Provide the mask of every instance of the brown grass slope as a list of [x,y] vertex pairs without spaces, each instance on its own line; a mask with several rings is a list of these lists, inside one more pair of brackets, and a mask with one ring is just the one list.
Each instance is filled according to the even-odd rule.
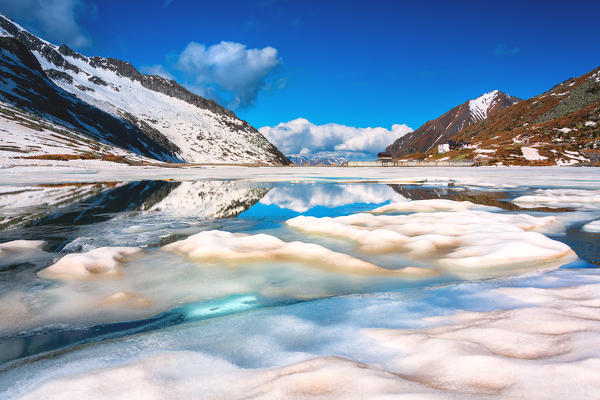
[[[463,130],[456,135],[457,141],[471,141],[479,149],[458,151],[454,157],[460,156],[477,158],[484,163],[512,165],[597,165],[599,160],[600,136],[600,66],[588,73],[577,78],[571,78],[547,91],[530,99],[523,101],[490,116],[486,119]],[[523,154],[522,147],[533,147],[543,159],[537,160],[527,160]]]
[[[416,153],[420,153],[435,149],[438,144],[445,143],[463,129],[477,123],[480,119],[471,113],[469,105],[469,101],[453,108],[438,118],[429,121],[413,132],[406,135],[398,139],[385,150],[389,152],[396,158]],[[488,115],[492,115],[512,105],[521,100],[521,99],[508,95],[498,90],[495,98],[490,107],[487,111]]]

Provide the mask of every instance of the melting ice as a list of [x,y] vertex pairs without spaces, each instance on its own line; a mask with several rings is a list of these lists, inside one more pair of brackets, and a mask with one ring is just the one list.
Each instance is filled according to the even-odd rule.
[[569,396],[589,397],[598,386],[600,315],[600,278],[593,264],[600,261],[600,251],[594,249],[600,209],[596,205],[600,181],[587,180],[587,189],[556,186],[529,187],[514,181],[502,182],[502,169],[495,175],[487,173],[490,183],[475,182],[470,174],[450,180],[424,176],[359,184],[335,178],[262,180],[203,180],[120,182],[6,186],[0,192],[0,215],[4,224],[0,236],[0,387],[2,398],[297,398],[411,398],[534,397],[543,389],[555,398]]

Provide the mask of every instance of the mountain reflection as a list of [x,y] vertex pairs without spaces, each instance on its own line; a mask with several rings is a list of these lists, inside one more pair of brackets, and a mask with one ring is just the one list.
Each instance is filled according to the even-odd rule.
[[248,184],[228,181],[198,181],[194,182],[183,182],[171,190],[168,195],[148,208],[148,212],[156,212],[167,213],[175,217],[211,218],[215,219],[235,217],[252,206],[267,194],[269,188],[252,186]]
[[260,203],[264,205],[274,205],[280,208],[294,211],[299,213],[303,213],[317,206],[331,208],[343,206],[351,204],[379,204],[391,201],[402,201],[406,199],[403,196],[397,193],[388,186],[381,184],[318,184],[302,183],[273,188],[268,194],[261,199]]
[[573,210],[568,208],[555,208],[541,207],[524,209],[510,201],[510,194],[505,192],[474,190],[467,190],[461,187],[455,188],[450,187],[446,188],[436,188],[395,184],[388,185],[393,191],[406,198],[412,200],[444,199],[456,201],[468,201],[476,204],[500,208],[509,211],[531,211],[554,212],[567,212]]
[[147,224],[159,221],[169,221],[174,224],[187,224],[191,219],[211,220],[235,217],[256,203],[268,192],[270,188],[254,184],[226,181],[173,182],[169,181],[139,181],[126,183],[110,182],[83,184],[45,185],[14,187],[3,187],[0,193],[0,241],[11,240],[16,237],[30,239],[43,239],[52,243],[51,248],[59,249],[67,242],[80,236],[86,226],[96,226],[101,233],[100,225],[105,222],[114,225],[111,234],[130,224]]

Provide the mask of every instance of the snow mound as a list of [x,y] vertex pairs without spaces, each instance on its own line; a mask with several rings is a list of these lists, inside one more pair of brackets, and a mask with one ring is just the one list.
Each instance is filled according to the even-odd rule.
[[403,274],[402,270],[396,271],[387,270],[376,265],[356,258],[349,255],[333,251],[316,244],[297,241],[291,242],[285,242],[274,236],[265,234],[247,235],[214,230],[199,233],[182,240],[164,246],[163,250],[178,253],[199,261],[211,261],[235,263],[244,262],[264,262],[283,261],[300,262],[312,267],[318,267],[338,272],[364,274]]
[[37,240],[15,240],[10,242],[0,243],[0,257],[4,257],[10,253],[13,252],[27,251],[30,250],[41,249],[45,243],[45,241]]
[[372,211],[374,213],[401,212],[426,212],[449,211],[465,211],[477,207],[474,203],[467,201],[458,202],[450,200],[440,199],[433,199],[429,200],[419,200],[393,203],[377,208]]
[[84,279],[96,276],[114,275],[119,274],[121,265],[133,256],[143,251],[141,249],[133,247],[101,247],[85,253],[69,254],[63,257],[56,263],[42,270],[38,274],[40,277],[52,279]]
[[15,240],[0,244],[0,266],[13,264],[14,263],[29,260],[37,253],[42,252],[42,248],[46,242],[38,240]]
[[521,196],[514,199],[512,202],[523,208],[547,207],[554,208],[577,208],[592,209],[600,207],[600,190],[570,189],[540,189],[535,191],[532,195]]
[[362,213],[333,218],[327,217],[320,218],[301,216],[286,221],[287,225],[305,232],[343,238],[358,243],[359,250],[370,253],[391,253],[404,254],[409,258],[427,259],[441,267],[462,270],[481,270],[513,266],[525,266],[532,267],[550,263],[553,266],[564,264],[576,257],[574,253],[567,245],[550,239],[540,233],[531,231],[557,223],[556,217],[535,217],[523,214],[500,214],[482,211],[422,213],[391,216]]
[[589,232],[600,233],[600,220],[596,220],[589,223],[588,223],[582,227],[582,230]]

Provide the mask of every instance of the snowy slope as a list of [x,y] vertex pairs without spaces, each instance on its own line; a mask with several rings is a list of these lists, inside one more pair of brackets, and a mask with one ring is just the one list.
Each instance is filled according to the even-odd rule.
[[[2,35],[15,37],[34,54],[48,77],[58,86],[83,101],[137,127],[151,138],[167,138],[177,158],[186,162],[207,163],[245,163],[288,164],[288,160],[252,126],[236,117],[234,113],[211,101],[191,93],[175,82],[161,77],[141,74],[130,64],[116,59],[83,56],[63,45],[59,47],[38,38],[4,16],[0,15],[0,25]],[[163,161],[168,158],[159,156]]]
[[494,90],[494,91],[486,93],[476,99],[470,100],[468,103],[471,116],[473,120],[480,121],[486,118],[488,114],[488,111],[491,107],[494,101],[497,101],[498,90]]
[[44,120],[33,114],[16,108],[5,102],[0,101],[0,165],[7,167],[19,165],[30,165],[37,162],[33,160],[86,159],[92,159],[133,163],[150,162],[155,160],[80,134],[81,132],[52,121]]

